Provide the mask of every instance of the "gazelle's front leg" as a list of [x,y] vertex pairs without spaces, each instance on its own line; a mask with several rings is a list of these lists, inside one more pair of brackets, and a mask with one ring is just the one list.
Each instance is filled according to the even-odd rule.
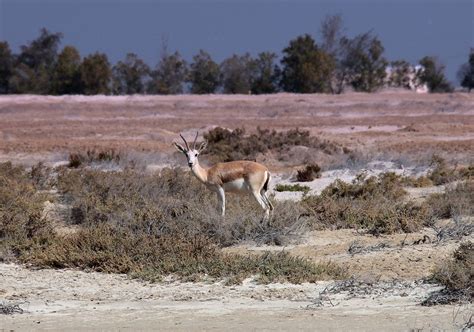
[[225,192],[223,188],[221,187],[219,187],[217,191],[217,195],[220,207],[221,215],[221,216],[225,216]]

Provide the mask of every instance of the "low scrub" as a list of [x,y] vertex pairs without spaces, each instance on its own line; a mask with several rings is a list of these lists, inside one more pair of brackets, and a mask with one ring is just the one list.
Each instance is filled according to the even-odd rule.
[[329,154],[342,153],[342,148],[334,143],[310,135],[309,131],[294,129],[283,132],[279,132],[272,130],[257,128],[257,132],[246,136],[245,129],[239,128],[232,130],[217,127],[204,134],[204,138],[208,141],[208,147],[206,153],[208,153],[214,161],[251,160],[255,160],[258,154],[262,154],[271,151],[281,153],[294,146],[303,146],[317,149]]
[[432,163],[433,169],[428,173],[427,177],[432,181],[434,185],[442,185],[458,180],[467,180],[474,179],[474,165],[470,165],[466,167],[449,167],[447,162],[442,158],[438,156],[432,156]]
[[455,187],[449,188],[443,193],[430,195],[426,202],[429,207],[434,218],[438,219],[447,218],[453,218],[474,216],[474,181],[465,181],[457,184]]
[[75,168],[95,162],[119,162],[121,158],[121,154],[114,149],[103,149],[99,150],[95,149],[89,149],[84,152],[77,152],[69,154],[69,160],[68,167]]
[[[216,199],[190,176],[177,169],[168,169],[157,175],[146,175],[128,170],[123,172],[102,172],[84,169],[74,170],[62,169],[57,179],[57,185],[64,202],[72,207],[66,222],[77,225],[75,232],[62,236],[55,233],[53,223],[42,215],[45,196],[37,193],[32,175],[10,164],[0,164],[0,180],[2,185],[0,191],[0,233],[1,245],[0,256],[2,260],[14,258],[34,266],[60,268],[71,267],[113,273],[125,273],[148,280],[159,280],[162,276],[172,274],[183,280],[199,280],[204,278],[221,279],[234,283],[251,276],[256,276],[258,281],[264,283],[278,281],[300,282],[343,277],[343,272],[338,266],[328,263],[316,264],[285,253],[248,256],[225,254],[219,248],[247,238],[268,243],[282,243],[285,235],[297,231],[301,222],[297,219],[303,214],[296,205],[283,203],[276,208],[270,224],[261,224],[263,212],[258,210],[255,202],[245,199],[229,204],[229,216],[224,220],[219,217],[214,206]],[[244,208],[245,213],[239,213],[236,204]]]
[[431,295],[422,304],[424,305],[447,304],[455,302],[471,302],[474,298],[474,242],[465,242],[454,252],[453,257],[440,263],[436,268],[432,276],[431,281],[439,283],[445,287],[444,289]]
[[406,193],[401,184],[398,177],[393,173],[384,173],[377,177],[373,176],[368,178],[363,174],[359,175],[351,184],[338,180],[329,186],[318,196],[309,196],[304,199],[303,203],[311,213],[313,228],[323,226],[333,228],[364,228],[371,234],[378,235],[383,233],[404,232],[413,232],[430,223],[429,209],[424,205],[418,205],[404,200]]
[[247,256],[222,253],[210,237],[202,236],[186,237],[180,234],[173,234],[160,237],[126,232],[110,225],[102,225],[95,227],[86,227],[77,233],[61,238],[57,238],[42,250],[37,250],[25,258],[28,262],[39,266],[60,268],[71,267],[110,273],[126,273],[146,280],[157,281],[163,276],[174,275],[185,281],[198,281],[206,278],[225,280],[229,283],[239,283],[247,277],[255,276],[258,282],[264,283],[275,282],[290,282],[294,283],[309,282],[331,278],[341,278],[344,274],[342,269],[332,263],[320,264],[315,264],[304,259],[291,256],[287,253],[265,253],[261,255]]
[[405,177],[400,177],[400,180],[403,185],[407,187],[413,187],[417,188],[428,187],[435,185],[434,184],[432,180],[426,176],[415,177],[413,176],[403,176]]
[[24,247],[28,247],[32,239],[44,236],[50,232],[51,228],[44,218],[42,213],[44,201],[48,198],[45,194],[38,193],[33,181],[28,173],[22,168],[9,163],[0,163],[0,260],[5,260]]
[[[156,280],[167,274],[173,274],[185,280],[196,280],[204,278],[224,279],[232,283],[253,275],[261,282],[283,281],[298,282],[343,277],[343,271],[334,264],[315,264],[285,253],[248,256],[224,254],[220,248],[244,241],[281,245],[288,242],[295,236],[309,229],[336,228],[362,228],[375,235],[396,232],[410,232],[430,224],[433,216],[447,215],[434,210],[433,206],[440,208],[442,204],[434,200],[430,203],[418,205],[406,201],[406,195],[399,177],[392,173],[384,173],[377,177],[358,176],[353,183],[335,182],[317,196],[308,196],[301,202],[278,202],[268,222],[263,222],[263,212],[252,197],[228,195],[226,219],[219,217],[216,196],[209,191],[188,172],[177,169],[164,169],[158,174],[145,174],[130,168],[120,172],[105,172],[84,168],[72,169],[63,167],[54,178],[48,169],[39,166],[30,172],[9,163],[0,164],[0,259],[6,260],[12,257],[40,267],[73,267],[113,273],[125,273],[149,280]],[[47,179],[52,179],[58,190],[61,202],[71,207],[64,221],[77,231],[63,236],[54,233],[54,224],[43,214],[44,201],[51,198],[38,189],[49,187]],[[472,198],[466,198],[472,191],[472,181],[455,187],[457,191],[437,199],[451,199],[449,213],[472,207]],[[306,190],[305,186],[288,188]]]

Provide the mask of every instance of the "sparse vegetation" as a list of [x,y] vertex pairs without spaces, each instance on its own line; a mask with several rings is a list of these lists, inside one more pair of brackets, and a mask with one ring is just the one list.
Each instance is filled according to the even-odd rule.
[[[123,273],[150,280],[160,279],[163,275],[172,274],[184,280],[198,280],[203,278],[224,279],[232,283],[255,274],[260,282],[283,281],[299,282],[316,280],[322,278],[341,278],[345,273],[334,264],[314,264],[286,253],[246,256],[222,253],[221,248],[246,240],[279,245],[288,242],[295,235],[308,229],[349,228],[363,229],[374,235],[396,232],[411,232],[431,223],[433,219],[454,216],[472,215],[472,181],[460,183],[445,194],[432,197],[424,203],[416,204],[406,201],[404,178],[393,173],[384,173],[376,177],[367,177],[361,173],[352,184],[336,180],[318,196],[308,196],[301,202],[278,202],[268,223],[262,223],[262,213],[250,198],[231,196],[228,202],[228,212],[225,222],[221,219],[215,206],[216,198],[188,173],[178,169],[164,169],[158,174],[145,174],[131,168],[118,172],[106,172],[85,168],[58,168],[56,177],[51,175],[52,170],[40,164],[27,171],[10,163],[0,164],[0,236],[2,240],[0,255],[2,260],[15,259],[42,267],[74,267],[106,272]],[[63,235],[56,234],[53,223],[43,214],[43,203],[49,198],[40,191],[56,186],[61,201],[69,207],[65,224],[74,225],[76,231]],[[104,156],[98,152],[88,152],[83,160],[114,160],[115,152]],[[284,190],[308,192],[309,186],[295,185],[277,186],[276,190]]]
[[318,196],[309,196],[304,199],[303,203],[311,213],[313,227],[321,227],[321,225],[332,228],[365,228],[369,234],[379,235],[383,233],[404,232],[412,232],[417,230],[431,222],[428,208],[424,205],[420,205],[404,201],[405,194],[398,176],[393,173],[384,173],[377,177],[367,177],[363,174],[359,175],[351,184],[338,180],[329,186]]
[[433,281],[441,284],[446,287],[440,291],[430,295],[422,304],[426,306],[440,304],[449,304],[449,303],[465,301],[472,302],[474,295],[474,242],[465,242],[454,252],[453,257],[440,263],[434,272],[431,281]]
[[9,315],[11,315],[17,313],[21,314],[24,312],[23,309],[20,308],[19,305],[15,304],[10,304],[0,303],[0,314]]
[[29,247],[34,239],[43,238],[50,230],[50,226],[43,217],[42,213],[43,209],[43,202],[47,199],[46,195],[38,193],[32,181],[24,169],[8,162],[0,164],[0,261],[8,259],[15,253],[19,252]]
[[429,205],[432,211],[433,216],[437,218],[450,218],[466,216],[474,216],[474,181],[468,181],[466,182],[462,182],[458,184],[453,188],[448,188],[445,193],[431,195],[427,200],[427,205]]
[[[21,168],[2,163],[0,170],[2,184],[0,220],[1,258],[15,257],[21,261],[43,267],[75,267],[105,272],[126,273],[145,279],[155,280],[164,275],[173,274],[186,280],[196,280],[206,277],[236,282],[255,274],[260,282],[285,281],[298,282],[318,280],[322,278],[340,278],[344,273],[338,266],[329,263],[315,264],[301,258],[293,257],[286,253],[251,256],[224,254],[219,247],[244,239],[277,243],[298,226],[298,207],[284,204],[277,209],[270,225],[261,224],[261,215],[251,208],[247,208],[248,213],[235,214],[235,205],[229,203],[229,215],[224,224],[218,215],[208,192],[202,190],[194,179],[176,169],[164,170],[160,175],[145,175],[129,170],[122,172],[103,172],[83,169],[77,170],[62,169],[57,180],[59,191],[71,208],[67,223],[79,225],[76,232],[66,235],[56,234],[50,221],[42,215],[45,198],[37,193],[30,175]],[[256,203],[243,199],[240,203],[244,205]]]

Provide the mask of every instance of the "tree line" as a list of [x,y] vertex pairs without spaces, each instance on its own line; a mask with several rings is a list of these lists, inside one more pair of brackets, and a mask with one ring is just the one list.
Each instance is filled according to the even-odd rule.
[[[68,45],[59,50],[63,34],[53,33],[43,28],[36,39],[21,47],[19,54],[13,54],[7,41],[0,41],[0,94],[49,94],[53,95],[74,94],[92,95],[97,94],[179,94],[183,93],[202,94],[218,93],[231,94],[268,94],[282,91],[298,93],[341,93],[348,87],[360,92],[374,92],[385,86],[409,88],[410,73],[413,67],[406,61],[400,60],[390,62],[385,58],[383,44],[375,34],[371,31],[350,38],[345,35],[341,16],[335,15],[325,17],[321,25],[319,45],[310,34],[298,35],[282,50],[281,59],[274,52],[263,52],[254,57],[247,53],[241,55],[235,54],[218,63],[213,60],[210,54],[201,49],[188,64],[178,51],[170,54],[164,46],[157,64],[153,69],[134,53],[127,54],[125,58],[112,66],[106,54],[97,52],[81,58],[79,51],[73,46]],[[444,67],[435,57],[427,56],[418,61],[423,69],[415,73],[420,84],[426,84],[431,92],[451,92],[453,88],[444,75]],[[459,69],[458,76],[462,86],[470,90],[474,85],[474,53],[471,49],[470,60]],[[387,78],[387,66],[392,70]]]

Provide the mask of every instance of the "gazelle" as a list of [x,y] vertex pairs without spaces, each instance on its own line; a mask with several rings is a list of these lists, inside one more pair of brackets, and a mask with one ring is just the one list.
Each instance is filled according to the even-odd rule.
[[200,165],[198,159],[199,154],[207,147],[207,141],[202,142],[198,149],[196,149],[196,141],[199,133],[197,133],[191,150],[184,137],[180,134],[185,144],[185,147],[175,142],[174,143],[175,147],[186,156],[188,164],[193,174],[212,191],[217,193],[221,215],[225,217],[225,192],[230,192],[251,193],[260,205],[265,211],[265,217],[268,218],[270,211],[273,207],[266,193],[269,187],[271,177],[270,173],[266,167],[258,163],[250,161],[235,161],[222,163],[218,163],[210,168],[205,168]]

